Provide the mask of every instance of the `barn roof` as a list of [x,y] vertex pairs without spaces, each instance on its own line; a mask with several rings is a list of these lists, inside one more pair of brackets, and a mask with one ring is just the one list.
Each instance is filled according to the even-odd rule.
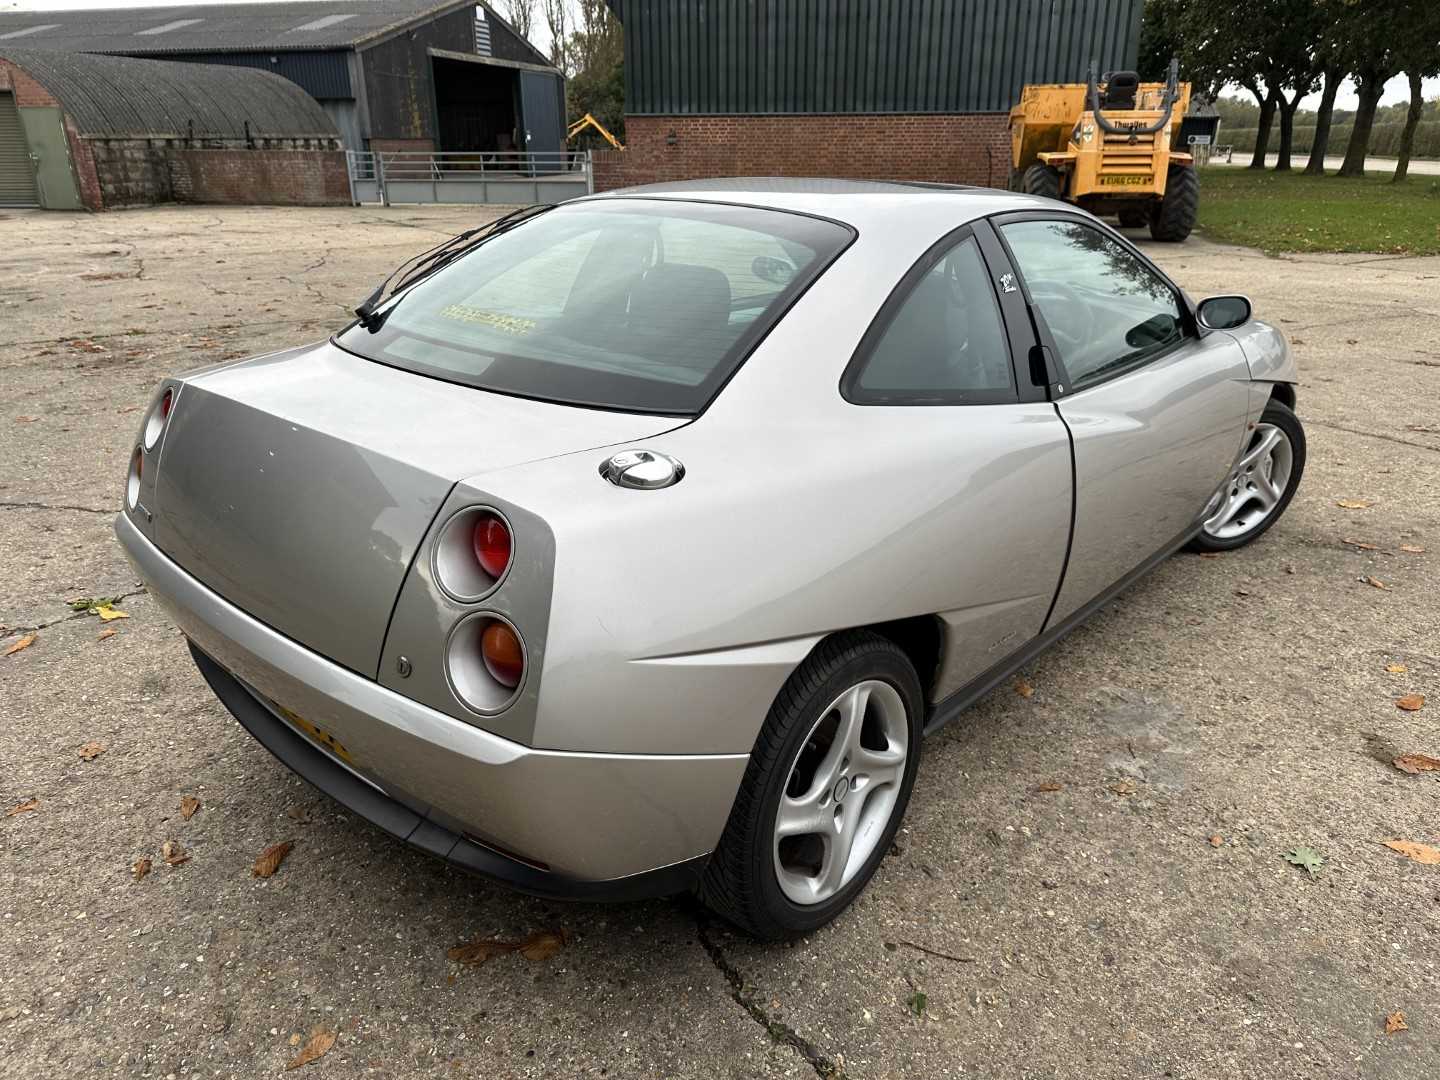
[[194,52],[282,51],[350,48],[466,5],[466,0],[297,0],[293,2],[38,11],[0,13],[0,48],[12,45],[21,48],[148,55]]
[[243,137],[247,134],[256,137],[338,137],[338,131],[319,103],[290,81],[273,73],[249,68],[162,61],[59,51],[14,49],[0,40],[0,55],[28,73],[55,97],[83,136],[160,135],[207,137]]

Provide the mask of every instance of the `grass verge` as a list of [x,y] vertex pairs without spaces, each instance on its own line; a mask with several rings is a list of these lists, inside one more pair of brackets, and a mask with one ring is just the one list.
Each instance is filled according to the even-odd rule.
[[1343,179],[1333,176],[1317,177],[1216,166],[1202,170],[1199,226],[1205,236],[1213,240],[1256,247],[1267,252],[1369,252],[1407,254],[1440,254],[1440,176],[1414,175],[1399,184],[1391,183],[1389,174],[1371,173],[1363,179]]

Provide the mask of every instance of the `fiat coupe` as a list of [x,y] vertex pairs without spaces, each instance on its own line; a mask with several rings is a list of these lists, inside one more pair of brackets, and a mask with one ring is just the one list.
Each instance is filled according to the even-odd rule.
[[888,852],[914,786],[924,736],[947,722],[1181,546],[1224,551],[1255,541],[1281,517],[1303,474],[1306,439],[1294,412],[1296,372],[1282,336],[1237,295],[1194,301],[1123,236],[1079,209],[1018,193],[897,183],[732,179],[636,188],[516,213],[415,258],[359,305],[356,320],[327,340],[165,379],[135,438],[117,532],[134,565],[186,637],[203,678],[244,727],[289,768],[387,832],[447,862],[545,897],[624,899],[693,890],[725,917],[761,938],[789,937],[819,928],[854,900]]

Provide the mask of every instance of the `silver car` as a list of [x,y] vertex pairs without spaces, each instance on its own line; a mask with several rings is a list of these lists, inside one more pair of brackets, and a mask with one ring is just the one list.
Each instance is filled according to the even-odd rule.
[[541,896],[614,900],[691,890],[742,928],[773,939],[812,931],[850,904],[885,856],[910,798],[924,739],[1181,545],[1227,550],[1253,541],[1281,516],[1302,477],[1306,440],[1294,412],[1296,372],[1282,336],[1233,295],[1195,303],[1125,239],[1087,213],[1039,198],[988,190],[835,181],[729,180],[646,187],[529,210],[463,235],[405,266],[330,340],[164,380],[136,440],[117,532],[136,568],[188,638],[201,673],[242,726],[291,769],[382,829],[448,862]]

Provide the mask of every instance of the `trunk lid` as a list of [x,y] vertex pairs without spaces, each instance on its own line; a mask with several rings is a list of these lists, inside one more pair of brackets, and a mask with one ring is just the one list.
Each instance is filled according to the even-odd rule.
[[682,423],[674,418],[589,410],[493,394],[386,367],[326,343],[205,371],[185,380],[164,437],[153,512],[155,544],[195,577],[259,620],[358,673],[374,678],[392,608],[415,552],[455,481],[525,462],[651,436]]

